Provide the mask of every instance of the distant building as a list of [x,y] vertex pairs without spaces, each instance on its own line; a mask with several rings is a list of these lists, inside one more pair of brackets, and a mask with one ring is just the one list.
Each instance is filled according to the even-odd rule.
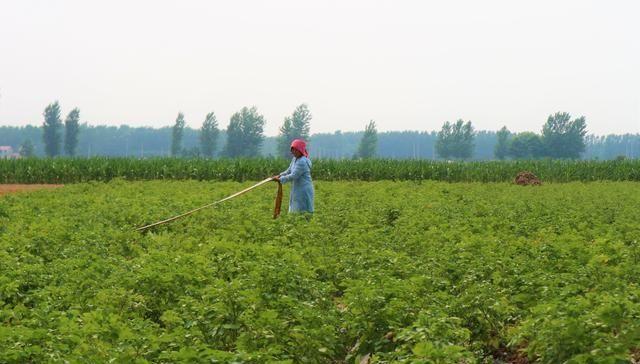
[[10,146],[0,146],[0,158],[9,158],[13,153],[13,148]]
[[9,158],[20,158],[20,157],[19,153],[15,153],[12,147],[10,146],[0,146],[0,158],[6,159]]

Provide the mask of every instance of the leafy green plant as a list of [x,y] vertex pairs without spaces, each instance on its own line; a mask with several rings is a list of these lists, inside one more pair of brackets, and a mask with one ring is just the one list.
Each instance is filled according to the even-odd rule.
[[[376,363],[467,363],[521,360],[544,363],[629,362],[637,357],[640,338],[640,210],[640,197],[635,182],[549,183],[534,189],[503,183],[453,183],[426,181],[316,182],[316,212],[312,218],[286,214],[275,220],[271,218],[273,191],[257,191],[142,234],[133,228],[209,203],[247,186],[253,182],[173,181],[178,176],[188,176],[193,169],[181,170],[183,161],[165,165],[146,162],[168,176],[165,180],[132,182],[119,178],[112,168],[78,169],[79,175],[93,171],[111,181],[71,184],[60,189],[0,196],[0,363],[49,362],[135,362],[354,363],[366,359]],[[232,179],[249,178],[253,161],[235,160],[213,165]],[[62,174],[89,165],[62,159],[47,162]],[[380,160],[378,173],[397,173]],[[570,176],[587,172],[569,169]]]

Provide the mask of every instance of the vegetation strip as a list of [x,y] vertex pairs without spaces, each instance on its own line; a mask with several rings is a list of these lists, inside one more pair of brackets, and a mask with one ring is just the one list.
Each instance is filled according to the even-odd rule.
[[[315,180],[333,181],[338,180],[361,180],[365,181],[388,180],[428,180],[454,182],[511,182],[520,171],[531,171],[544,182],[599,181],[640,181],[640,160],[598,161],[545,160],[533,161],[496,161],[478,162],[415,160],[365,159],[351,160],[332,160],[314,159],[313,176]],[[217,181],[257,181],[285,169],[289,161],[277,158],[249,159],[200,159],[154,158],[149,159],[96,157],[87,159],[71,158],[0,160],[0,183],[72,183],[92,181],[109,181],[115,178],[130,180],[185,180],[189,179]]]

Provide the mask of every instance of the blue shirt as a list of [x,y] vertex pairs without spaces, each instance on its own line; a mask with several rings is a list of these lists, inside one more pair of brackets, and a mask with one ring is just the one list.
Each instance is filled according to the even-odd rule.
[[314,212],[314,190],[310,174],[312,165],[311,160],[304,156],[298,158],[293,158],[288,168],[280,174],[280,182],[284,184],[291,182],[292,184],[289,205],[289,212]]

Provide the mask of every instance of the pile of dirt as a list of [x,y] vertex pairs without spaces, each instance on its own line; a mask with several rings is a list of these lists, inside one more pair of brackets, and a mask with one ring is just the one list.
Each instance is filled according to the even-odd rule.
[[542,183],[540,179],[535,175],[531,172],[525,171],[523,171],[518,173],[514,180],[514,183],[518,185],[541,185]]

